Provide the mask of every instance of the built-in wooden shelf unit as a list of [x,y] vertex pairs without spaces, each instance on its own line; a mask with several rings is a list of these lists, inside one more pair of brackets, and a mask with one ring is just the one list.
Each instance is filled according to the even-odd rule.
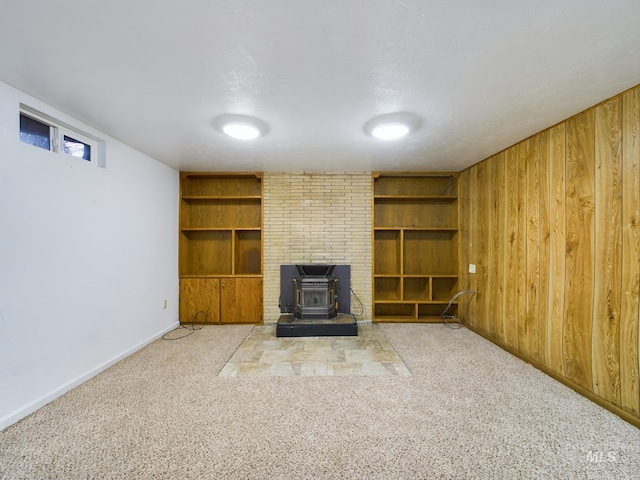
[[[373,173],[374,193],[373,207],[374,265],[373,286],[374,300],[373,313],[374,321],[385,322],[426,322],[441,321],[440,315],[458,289],[458,174],[438,173]],[[455,304],[448,313],[455,313],[457,307]]]
[[186,323],[262,323],[262,175],[257,173],[230,174],[199,172],[181,172],[179,262],[180,284],[180,321]]

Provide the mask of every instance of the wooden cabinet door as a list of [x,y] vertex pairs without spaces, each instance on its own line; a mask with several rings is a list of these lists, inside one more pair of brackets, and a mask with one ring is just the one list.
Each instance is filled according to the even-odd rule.
[[263,306],[262,297],[262,278],[221,278],[221,323],[261,323]]
[[219,285],[220,279],[214,278],[184,278],[180,280],[180,293],[179,316],[180,322],[185,323],[220,323],[220,290]]

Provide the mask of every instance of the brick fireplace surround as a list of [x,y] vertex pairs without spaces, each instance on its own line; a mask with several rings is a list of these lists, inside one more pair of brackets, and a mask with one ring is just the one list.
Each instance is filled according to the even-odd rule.
[[308,263],[342,264],[351,266],[351,287],[365,307],[363,313],[357,299],[351,295],[351,312],[355,314],[358,321],[371,320],[372,288],[372,181],[371,172],[342,173],[306,173],[300,172],[274,173],[266,172],[263,179],[264,237],[264,297],[264,324],[276,323],[281,315],[278,303],[280,291],[280,265]]

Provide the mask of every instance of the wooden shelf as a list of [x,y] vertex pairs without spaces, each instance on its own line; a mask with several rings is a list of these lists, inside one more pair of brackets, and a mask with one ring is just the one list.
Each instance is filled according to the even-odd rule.
[[374,184],[374,197],[381,196],[405,196],[428,197],[457,196],[457,185],[458,175],[454,173],[390,173],[378,172],[373,174]]
[[262,206],[260,200],[239,197],[234,199],[228,198],[222,200],[202,199],[185,201],[181,202],[181,228],[262,228]]
[[232,274],[232,232],[227,230],[200,230],[188,231],[182,230],[180,237],[180,275],[191,274],[207,275],[228,274]]
[[185,275],[180,275],[180,278],[209,278],[213,277],[220,278],[261,278],[264,276],[260,274],[226,274],[228,275],[222,274],[217,274],[213,275],[209,274],[202,275],[194,274],[187,274]]
[[[441,315],[450,302],[420,301],[374,301],[374,317],[376,321],[393,322],[442,322]],[[453,313],[457,312],[457,302],[454,302],[447,313]]]
[[420,275],[410,274],[406,274],[401,276],[404,278],[426,278],[424,277],[433,278],[446,278],[457,279],[458,275],[457,274],[445,275]]
[[[374,299],[374,321],[390,321],[424,322],[441,321],[440,316],[458,289],[458,214],[457,177],[453,175],[427,175],[393,174],[389,175],[374,175],[374,217],[373,221],[374,263],[373,295]],[[458,309],[454,303],[452,310]]]
[[183,196],[181,200],[189,202],[204,201],[226,201],[249,200],[257,200],[261,201],[262,197],[258,196],[246,196],[241,196]]
[[189,321],[199,311],[206,312],[207,323],[260,323],[262,319],[262,178],[261,174],[240,173],[181,172],[181,181],[179,262],[180,284],[180,321]]
[[403,319],[407,321],[416,319],[416,308],[414,304],[395,302],[383,302],[385,303],[374,302],[374,319],[379,321],[380,320]]
[[438,200],[447,201],[454,201],[458,199],[458,195],[374,195],[374,199],[396,199],[401,200],[408,199],[431,200],[440,201]]
[[458,202],[454,200],[437,200],[412,197],[401,198],[396,197],[392,198],[374,198],[374,228],[387,227],[425,229],[448,229],[457,228],[457,220]]
[[263,229],[256,227],[243,227],[239,228],[219,227],[184,227],[179,230],[185,232],[195,232],[218,231],[228,231],[232,232],[241,231],[250,231],[261,232]]
[[234,197],[241,198],[243,197],[262,198],[262,180],[260,175],[256,174],[237,174],[233,173],[225,174],[223,173],[181,172],[181,190],[182,198],[203,197]]
[[459,228],[455,227],[412,227],[396,226],[394,227],[375,227],[374,230],[377,231],[450,231],[457,232]]
[[397,276],[386,276],[382,277],[376,276],[374,280],[374,286],[375,298],[386,302],[391,301],[398,301],[402,300],[402,278]]

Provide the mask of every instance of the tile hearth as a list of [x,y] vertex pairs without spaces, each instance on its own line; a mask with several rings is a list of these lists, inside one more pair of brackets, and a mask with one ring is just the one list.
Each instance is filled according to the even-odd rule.
[[316,337],[276,337],[276,325],[255,326],[218,374],[221,377],[258,376],[351,376],[382,375],[410,376],[410,373],[378,325],[372,324],[358,324],[358,337],[350,336]]

